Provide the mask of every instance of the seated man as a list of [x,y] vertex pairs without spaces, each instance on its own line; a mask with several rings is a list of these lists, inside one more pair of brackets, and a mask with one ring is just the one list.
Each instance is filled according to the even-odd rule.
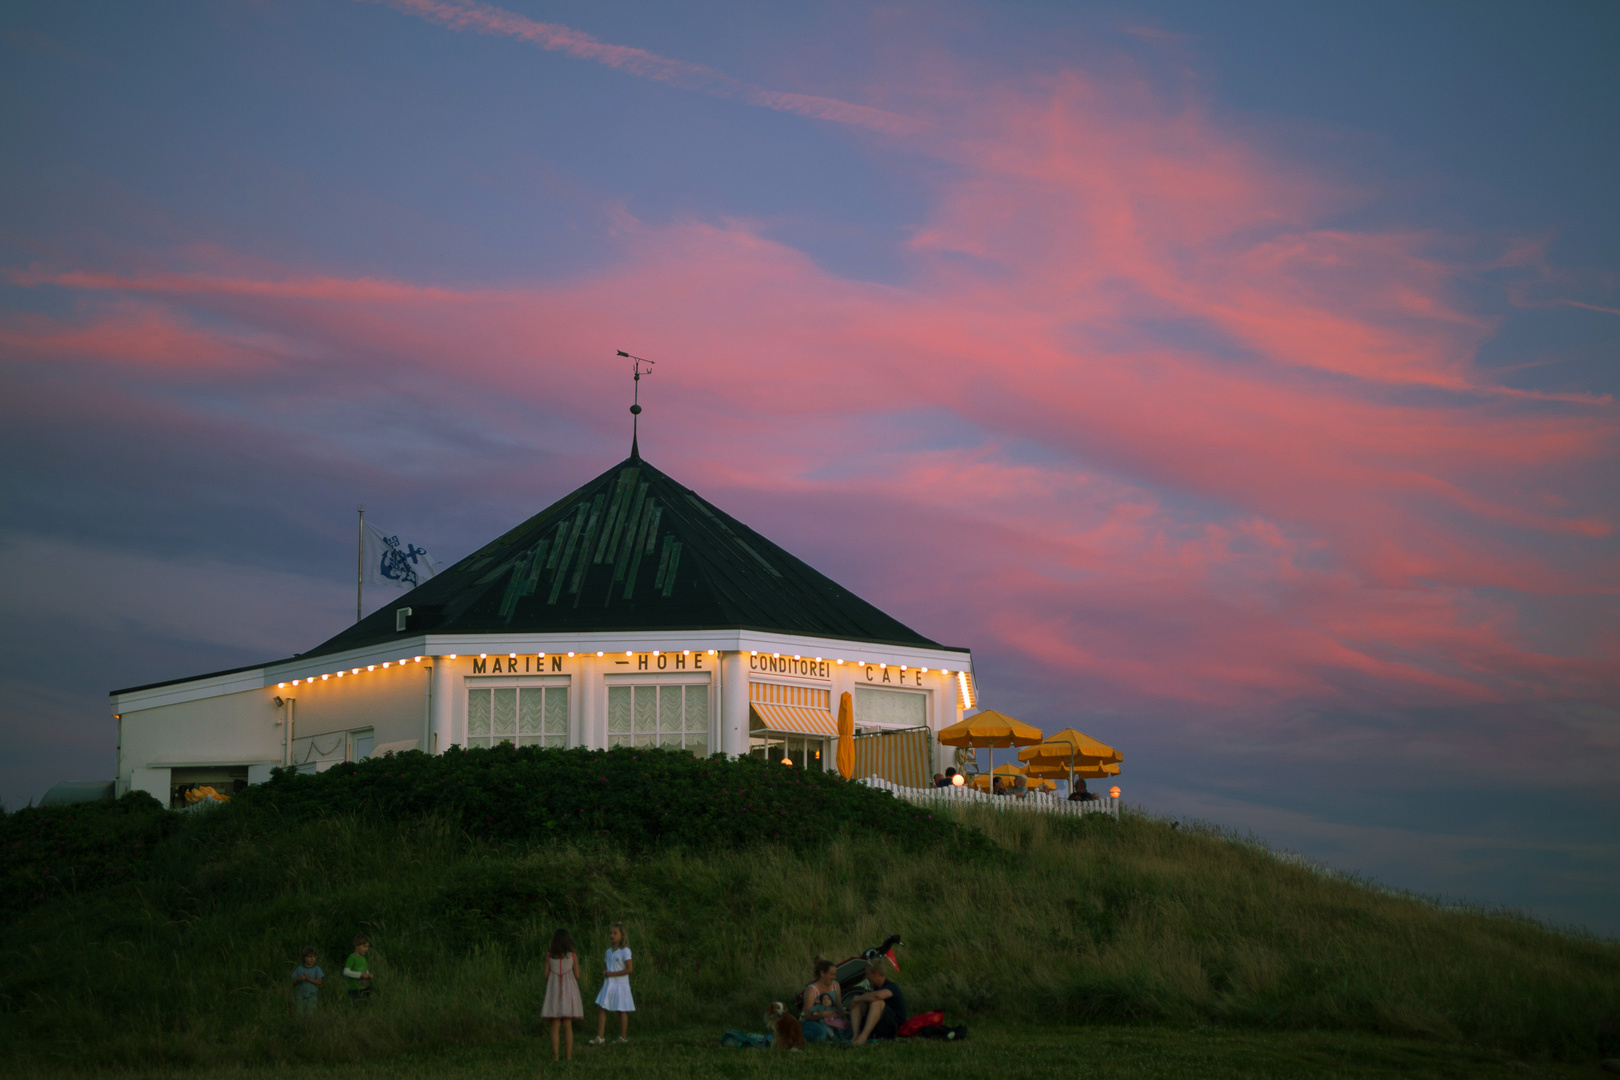
[[872,962],[866,965],[867,982],[871,989],[850,999],[848,1006],[853,1037],[852,1044],[864,1044],[870,1039],[894,1039],[908,1015],[904,996],[897,984],[887,978],[880,963]]
[[1083,779],[1076,781],[1077,785],[1069,796],[1069,801],[1096,801],[1098,797],[1094,794],[1089,792],[1086,783]]
[[943,774],[937,772],[933,775],[932,786],[938,788],[947,786],[949,782]]

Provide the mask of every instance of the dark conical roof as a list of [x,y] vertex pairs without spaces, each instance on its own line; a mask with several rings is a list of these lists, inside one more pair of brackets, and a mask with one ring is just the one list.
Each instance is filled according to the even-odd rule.
[[[871,605],[634,455],[535,516],[305,655],[325,654],[422,634],[661,630],[751,629],[890,644],[941,647]],[[405,605],[414,609],[406,632],[396,632],[394,609]]]

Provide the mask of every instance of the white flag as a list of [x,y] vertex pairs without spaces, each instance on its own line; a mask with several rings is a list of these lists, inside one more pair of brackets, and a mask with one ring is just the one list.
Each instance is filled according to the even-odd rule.
[[390,535],[368,520],[364,527],[364,582],[371,584],[391,584],[401,588],[414,588],[434,575],[439,568],[425,549],[403,541],[396,535]]

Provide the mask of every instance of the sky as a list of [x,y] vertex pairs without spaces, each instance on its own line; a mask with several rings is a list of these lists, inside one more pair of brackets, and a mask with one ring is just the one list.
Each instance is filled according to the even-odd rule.
[[110,777],[115,743],[108,690],[280,658],[321,642],[351,621],[355,508],[449,562],[470,552],[626,456],[630,381],[619,348],[657,361],[642,387],[641,448],[649,461],[927,636],[972,649],[984,703],[1049,729],[1072,725],[1122,750],[1128,804],[1216,824],[1391,887],[1620,936],[1620,445],[1620,216],[1612,186],[1620,170],[1620,9],[1611,4],[543,3],[538,0],[236,0],[115,5],[61,2],[0,5],[0,627],[0,798],[16,809],[58,781]]

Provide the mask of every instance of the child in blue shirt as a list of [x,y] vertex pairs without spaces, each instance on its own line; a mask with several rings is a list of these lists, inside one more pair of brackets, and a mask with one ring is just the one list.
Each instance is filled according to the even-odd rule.
[[294,970],[292,977],[294,988],[295,1011],[301,1015],[311,1014],[316,1010],[318,989],[324,977],[324,971],[316,965],[317,953],[313,947],[307,947],[301,953],[301,965]]

